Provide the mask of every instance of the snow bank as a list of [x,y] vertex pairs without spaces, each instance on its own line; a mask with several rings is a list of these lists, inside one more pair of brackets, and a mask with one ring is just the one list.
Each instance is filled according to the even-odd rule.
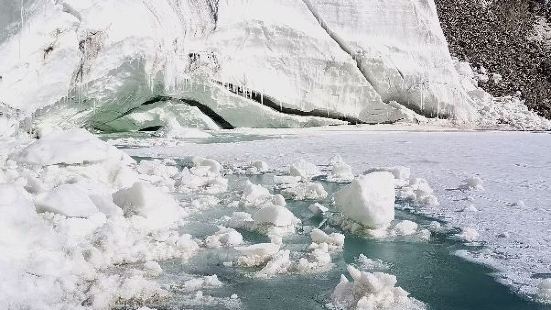
[[379,228],[387,226],[394,218],[394,202],[395,198],[394,181],[393,175],[387,172],[375,172],[361,176],[356,179],[349,185],[335,194],[335,203],[337,208],[348,218],[370,228]]
[[422,309],[426,309],[423,303],[411,297],[408,297],[409,293],[399,287],[394,286],[397,284],[396,276],[380,272],[373,273],[361,271],[349,265],[348,271],[353,281],[351,282],[342,274],[339,284],[335,288],[332,295],[332,302],[331,306],[335,309],[369,309],[392,310],[402,309],[406,310]]

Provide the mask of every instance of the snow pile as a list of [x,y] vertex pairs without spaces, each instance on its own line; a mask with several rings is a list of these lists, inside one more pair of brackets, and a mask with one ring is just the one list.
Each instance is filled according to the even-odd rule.
[[466,179],[459,185],[459,189],[466,190],[484,191],[484,189],[483,182],[481,178],[477,176],[473,176]]
[[355,179],[352,183],[335,194],[335,206],[349,219],[369,228],[380,228],[388,226],[394,218],[394,202],[395,198],[394,181],[393,175],[387,172],[373,172]]
[[434,195],[434,191],[426,180],[422,178],[410,178],[409,183],[406,185],[402,186],[397,189],[397,198],[400,200],[406,201],[411,203],[415,206],[425,206],[432,207],[439,206],[438,198]]
[[[38,309],[85,308],[103,309],[114,307],[119,301],[132,300],[141,302],[166,296],[166,292],[151,279],[163,272],[155,261],[173,258],[190,258],[199,248],[191,236],[179,233],[175,226],[186,213],[169,194],[146,181],[152,174],[140,174],[134,161],[113,147],[82,130],[71,130],[65,132],[53,131],[27,146],[16,144],[7,156],[0,156],[0,208],[2,212],[0,219],[0,233],[7,237],[0,244],[0,251],[5,254],[0,260],[2,298],[0,308],[34,308]],[[129,263],[144,263],[144,272],[121,266]]]
[[455,235],[457,239],[467,242],[473,242],[478,240],[480,236],[477,230],[473,228],[469,227],[464,227],[461,232]]
[[336,286],[332,295],[332,304],[329,306],[334,309],[369,309],[392,310],[405,309],[403,310],[425,309],[424,304],[414,298],[408,297],[409,293],[399,287],[395,286],[397,282],[396,277],[392,275],[380,272],[373,273],[361,271],[349,265],[348,271],[353,281],[351,282],[342,274],[339,284]]

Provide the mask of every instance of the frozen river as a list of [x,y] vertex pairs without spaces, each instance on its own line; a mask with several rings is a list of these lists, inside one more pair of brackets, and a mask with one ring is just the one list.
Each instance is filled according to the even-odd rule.
[[[293,308],[314,309],[323,305],[345,267],[361,254],[373,259],[380,259],[389,265],[387,272],[397,275],[399,285],[411,293],[413,297],[426,303],[433,309],[549,309],[520,297],[536,293],[540,280],[551,275],[551,220],[551,135],[546,133],[488,132],[424,132],[317,129],[294,132],[283,130],[263,130],[222,133],[213,138],[188,142],[156,141],[157,146],[142,147],[152,142],[150,138],[110,140],[132,155],[142,157],[183,159],[189,156],[201,156],[215,159],[226,165],[239,166],[255,160],[263,160],[276,169],[283,170],[301,158],[321,166],[327,164],[332,156],[339,154],[359,175],[368,168],[399,165],[412,168],[412,174],[428,179],[440,202],[440,206],[417,209],[415,214],[403,210],[397,214],[397,218],[407,218],[426,226],[433,218],[458,229],[473,228],[479,233],[478,241],[464,245],[452,237],[452,233],[436,234],[427,242],[414,242],[406,240],[373,240],[347,234],[343,253],[334,257],[335,267],[327,272],[310,275],[291,275],[265,280],[251,278],[234,269],[222,266],[217,251],[202,253],[186,265],[167,261],[162,265],[167,274],[176,276],[182,271],[200,275],[217,274],[229,284],[218,290],[235,292],[249,309],[272,306],[277,309]],[[484,191],[457,191],[463,179],[478,175],[483,181]],[[213,228],[209,230],[210,216],[197,214],[196,224],[190,232],[210,234]],[[312,218],[303,212],[305,202],[289,202],[290,209],[307,224]],[[285,242],[290,247],[304,247],[309,243],[298,235]],[[244,234],[246,241],[259,242],[260,235]],[[327,183],[323,184],[330,195],[336,190]],[[264,183],[262,178],[252,182]],[[484,264],[473,264],[471,260]]]

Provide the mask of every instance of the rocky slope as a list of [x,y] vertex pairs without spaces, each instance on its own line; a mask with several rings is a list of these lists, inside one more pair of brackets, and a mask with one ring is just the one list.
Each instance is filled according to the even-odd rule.
[[483,67],[489,72],[501,75],[502,79],[490,79],[480,85],[495,96],[511,95],[519,91],[529,107],[547,118],[551,118],[551,44],[551,29],[550,25],[551,17],[551,6],[549,2],[532,0],[491,1],[477,0],[435,0],[442,27],[448,41],[452,55],[456,56],[460,59],[471,62],[476,67]]

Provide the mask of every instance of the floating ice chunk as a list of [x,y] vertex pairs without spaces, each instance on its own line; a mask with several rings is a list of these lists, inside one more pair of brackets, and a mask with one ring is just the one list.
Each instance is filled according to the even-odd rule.
[[473,228],[467,227],[462,229],[461,233],[457,234],[456,235],[457,238],[463,241],[468,242],[473,242],[479,239],[479,233]]
[[84,189],[80,186],[76,184],[63,184],[46,193],[41,194],[37,199],[37,210],[43,212],[51,212],[70,217],[89,217],[98,212],[98,209],[94,203],[87,194],[86,189]]
[[[220,175],[223,169],[223,167],[220,163],[216,161],[211,159],[207,159],[199,157],[194,157],[192,160],[195,166],[195,167],[191,169],[196,169],[201,170],[201,167],[208,167],[207,174],[212,175]],[[202,175],[198,173],[197,175]]]
[[408,297],[409,293],[399,287],[395,286],[397,281],[395,276],[380,272],[368,272],[360,271],[350,265],[347,270],[353,279],[352,283],[342,274],[340,282],[336,287],[332,295],[332,304],[334,308],[341,309],[365,309],[392,310],[397,309],[420,310],[425,308],[423,303],[411,297]]
[[198,278],[185,281],[183,285],[183,289],[186,291],[195,291],[205,289],[213,288],[217,288],[223,286],[223,283],[218,279],[217,275],[213,275],[209,276],[205,276],[201,278]]
[[540,283],[537,291],[536,296],[538,300],[544,303],[551,303],[551,278],[547,278],[549,279],[543,279]]
[[378,259],[374,260],[367,257],[363,254],[360,254],[356,261],[359,267],[367,271],[376,270],[385,270],[389,268],[388,264],[384,263],[382,260]]
[[403,220],[398,223],[394,226],[393,231],[397,236],[408,236],[413,235],[417,232],[418,228],[418,224],[414,222],[407,220]]
[[289,170],[289,174],[292,176],[296,176],[300,177],[304,180],[309,180],[313,177],[321,175],[321,173],[317,166],[309,162],[302,159],[297,162],[291,165]]
[[438,206],[439,204],[437,197],[434,194],[433,190],[425,179],[421,178],[411,178],[408,185],[403,186],[399,188],[397,194],[397,198],[404,200],[410,201],[414,204],[420,206]]
[[157,262],[153,261],[146,261],[148,262],[144,263],[144,270],[150,275],[155,277],[160,275],[163,271],[159,264]]
[[208,236],[205,240],[205,245],[209,248],[232,247],[243,243],[243,237],[239,232],[234,229],[222,227],[220,227],[218,231],[214,235]]
[[280,274],[287,273],[290,266],[291,266],[290,255],[290,250],[281,250],[277,252],[257,274],[258,277],[268,278]]
[[266,162],[259,160],[258,161],[254,161],[251,165],[247,170],[246,172],[249,174],[259,174],[267,172],[269,170],[269,166]]
[[309,246],[310,252],[307,256],[300,259],[297,263],[295,268],[300,272],[323,271],[330,267],[332,262],[330,253],[329,252],[329,245],[326,243],[313,243]]
[[270,200],[272,196],[268,190],[261,185],[254,184],[248,180],[247,180],[244,187],[243,193],[241,198],[245,205],[248,206],[260,207],[263,203],[264,204],[269,200]]
[[316,215],[322,215],[326,213],[329,209],[326,207],[318,203],[314,203],[308,207],[311,212]]
[[66,131],[58,131],[52,132],[46,135],[25,148],[18,154],[17,161],[38,165],[71,164],[95,163],[110,159],[114,159],[123,161],[127,163],[134,162],[128,155],[112,146],[102,141],[90,133],[83,129],[73,129]]
[[342,248],[344,245],[345,236],[343,234],[337,233],[326,234],[325,232],[319,229],[313,229],[310,234],[310,236],[312,240],[312,242],[317,243],[325,243],[331,246],[339,248]]
[[290,199],[295,200],[320,200],[325,199],[328,195],[324,188],[320,183],[314,182],[308,182],[306,183],[299,183],[293,186],[294,187],[287,188],[282,191],[283,196]]
[[394,203],[395,199],[394,180],[393,175],[387,172],[374,172],[369,174],[361,176],[355,180],[348,186],[336,193],[335,198],[336,207],[348,218],[370,228],[379,228],[388,225],[394,218]]
[[179,177],[175,184],[179,191],[194,191],[201,190],[207,193],[211,194],[215,194],[225,192],[227,189],[228,184],[228,180],[218,175],[214,175],[210,174],[210,168],[205,166],[195,167],[191,169],[185,168],[181,172]]
[[169,194],[162,192],[156,188],[146,183],[141,182],[137,182],[130,188],[121,190],[113,194],[113,200],[115,204],[122,208],[126,217],[138,216],[143,218],[142,224],[152,229],[159,229],[169,226],[173,223],[181,218],[183,214],[178,204]]
[[477,176],[473,176],[466,179],[460,184],[459,188],[465,190],[473,190],[482,191],[484,190],[483,183],[482,179]]
[[272,243],[261,243],[248,246],[235,248],[243,255],[238,258],[238,264],[242,266],[248,267],[259,266],[266,264],[279,250],[281,245]]
[[343,162],[337,162],[332,165],[332,168],[330,173],[328,174],[327,179],[328,182],[348,182],[353,180],[354,178],[354,174],[353,174],[351,166]]
[[261,209],[254,213],[252,217],[257,224],[268,224],[273,225],[279,227],[290,227],[300,223],[300,219],[294,216],[294,214],[286,208],[281,206],[273,205],[269,205]]
[[244,212],[235,212],[231,215],[232,216],[227,218],[227,224],[229,227],[236,228],[248,229],[248,230],[252,229],[255,223],[250,213]]
[[[174,186],[175,181],[174,179],[179,173],[178,167],[174,166],[165,165],[162,161],[158,160],[141,160],[135,169],[141,174],[140,177],[158,186],[166,186],[172,189]],[[146,178],[145,176],[150,176]]]

